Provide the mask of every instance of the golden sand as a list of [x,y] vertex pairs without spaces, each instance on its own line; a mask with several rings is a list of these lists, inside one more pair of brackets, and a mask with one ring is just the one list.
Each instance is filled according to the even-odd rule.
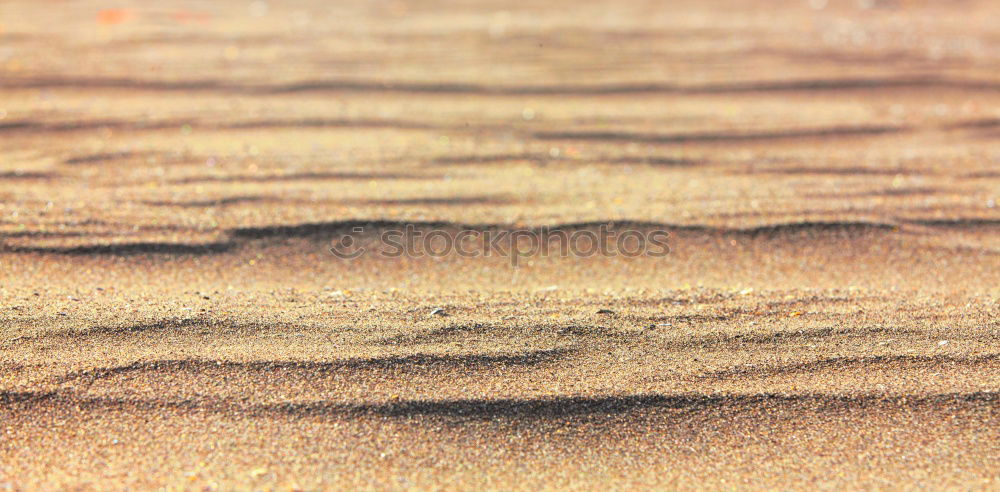
[[[1000,487],[1000,154],[1000,56],[995,29],[1000,7],[992,1],[545,2],[234,2],[107,5],[93,0],[59,3],[6,0],[0,11],[0,489],[623,489],[637,487],[696,489],[995,489]],[[595,233],[608,224],[616,231],[669,233],[669,256],[542,255],[385,257],[379,237],[388,231]],[[328,251],[348,234],[367,248],[359,258],[342,261]]]

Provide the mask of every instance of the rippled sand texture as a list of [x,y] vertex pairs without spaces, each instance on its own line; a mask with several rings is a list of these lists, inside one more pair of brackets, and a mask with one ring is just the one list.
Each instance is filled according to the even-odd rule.
[[[1000,43],[998,2],[865,1],[347,2],[127,2],[3,0],[0,14],[0,489],[294,488],[598,489],[646,486],[689,489],[862,488],[1000,489]],[[668,231],[671,254],[664,258],[520,256],[515,269],[509,257],[384,258],[373,248],[352,262],[336,259],[327,248],[358,226],[364,245],[393,229],[592,232],[611,222],[617,230]]]

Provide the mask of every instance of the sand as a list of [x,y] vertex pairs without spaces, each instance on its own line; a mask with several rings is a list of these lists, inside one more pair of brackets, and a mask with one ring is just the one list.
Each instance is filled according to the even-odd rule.
[[[52,3],[9,0],[0,9],[0,489],[623,489],[637,487],[680,489],[997,489],[1000,485],[1000,151],[1000,52],[993,24],[1000,10],[990,1],[562,2],[278,2]],[[667,256],[523,254],[387,256],[382,234],[397,230],[431,232],[589,234],[608,226],[616,233],[667,234]],[[347,235],[365,251],[348,261],[329,252]]]

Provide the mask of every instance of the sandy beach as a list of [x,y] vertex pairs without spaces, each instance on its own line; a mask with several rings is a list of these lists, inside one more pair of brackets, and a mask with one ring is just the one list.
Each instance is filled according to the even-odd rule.
[[[0,490],[620,489],[909,489],[996,490],[1000,485],[1000,67],[999,4],[985,0],[532,2],[488,1],[239,2],[3,1],[0,13]],[[616,246],[612,252],[562,251],[553,241],[607,234]],[[386,254],[399,231],[415,245],[403,255]],[[665,254],[649,254],[649,237],[665,237]],[[628,233],[643,254],[628,254]]]

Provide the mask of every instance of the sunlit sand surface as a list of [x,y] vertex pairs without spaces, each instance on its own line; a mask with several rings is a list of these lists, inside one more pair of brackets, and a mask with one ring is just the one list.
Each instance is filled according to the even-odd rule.
[[[1000,7],[991,1],[545,2],[272,2],[60,3],[8,0],[0,4],[0,477],[0,489],[406,489],[676,489],[997,489],[1000,485],[1000,53],[995,26]],[[380,235],[391,230],[589,233],[609,224],[616,230],[669,233],[666,257],[524,255],[385,258],[378,248]],[[342,261],[328,251],[348,233],[367,248],[358,258]]]

